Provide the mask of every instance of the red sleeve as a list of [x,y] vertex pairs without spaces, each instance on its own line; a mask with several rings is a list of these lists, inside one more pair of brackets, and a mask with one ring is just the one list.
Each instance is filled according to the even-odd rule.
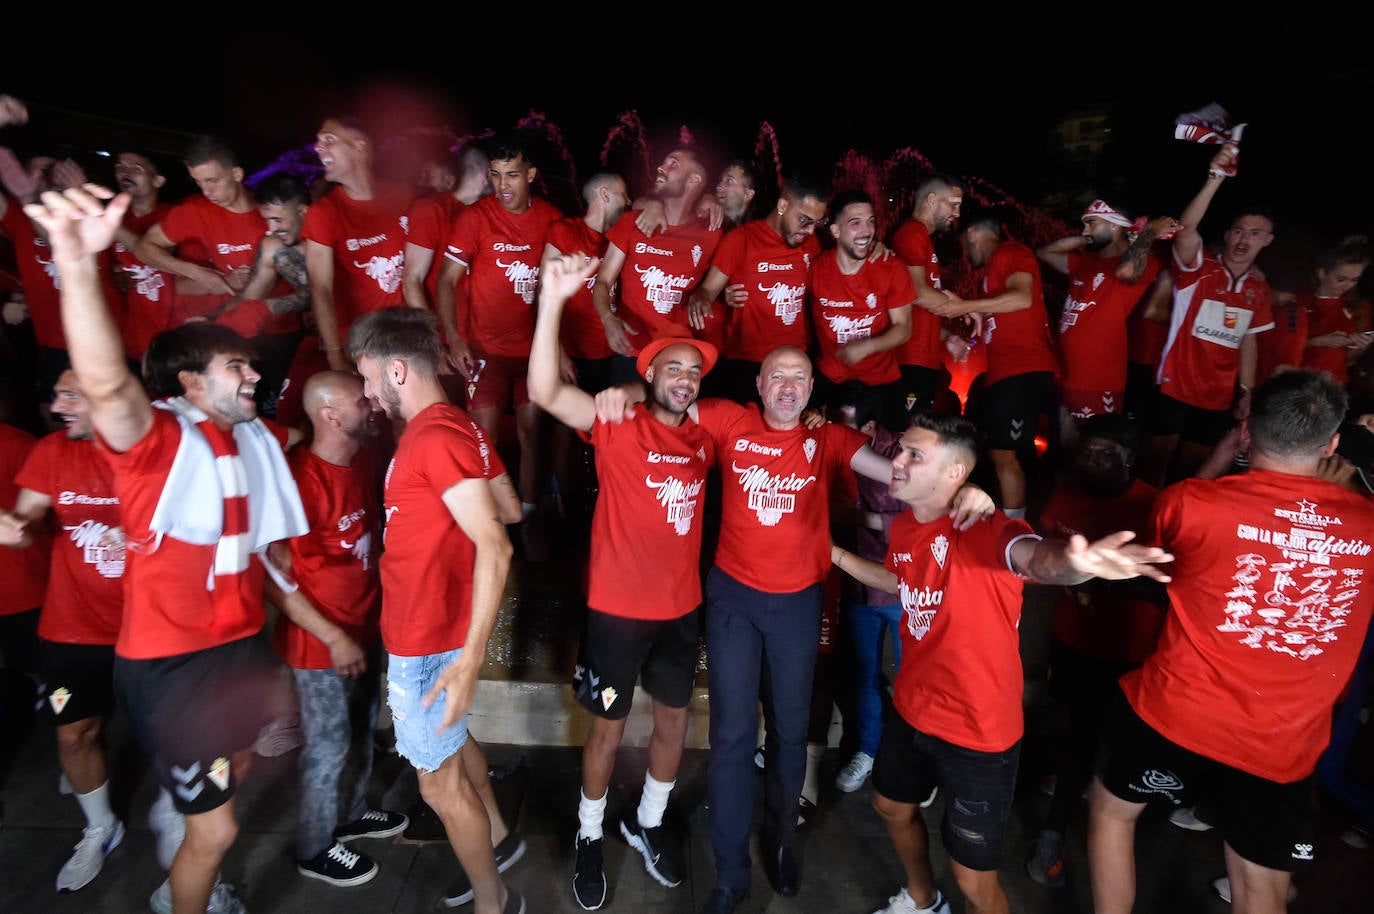
[[408,217],[408,227],[407,242],[432,251],[440,251],[446,242],[450,227],[448,223],[442,206],[432,198],[425,197],[417,200],[412,204]]

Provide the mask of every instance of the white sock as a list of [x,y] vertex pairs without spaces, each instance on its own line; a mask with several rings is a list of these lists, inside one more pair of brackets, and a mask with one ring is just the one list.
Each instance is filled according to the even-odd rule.
[[578,839],[585,838],[595,840],[603,839],[603,821],[609,790],[599,799],[590,799],[581,790],[578,811],[579,824]]
[[151,805],[149,811],[150,819],[156,816],[164,815],[168,812],[175,812],[172,796],[166,788],[159,785],[157,797]]
[[801,791],[801,797],[814,805],[818,802],[819,788],[818,769],[826,747],[818,743],[807,743],[807,760],[804,781]]
[[108,788],[109,782],[107,781],[87,794],[75,794],[76,798],[90,826],[101,827],[111,827],[117,822],[109,803]]
[[1026,508],[1022,507],[1023,508],[1004,508],[1003,512],[1008,518],[1019,519],[1024,519],[1026,514]]
[[661,825],[664,812],[666,808],[670,792],[675,785],[675,781],[659,782],[646,772],[645,782],[637,814],[638,823],[645,828],[653,828]]

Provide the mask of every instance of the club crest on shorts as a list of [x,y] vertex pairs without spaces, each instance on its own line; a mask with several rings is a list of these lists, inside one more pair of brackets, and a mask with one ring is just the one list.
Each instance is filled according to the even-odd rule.
[[59,687],[52,692],[48,699],[51,707],[55,715],[60,715],[71,698],[71,692],[65,687]]
[[230,763],[225,757],[218,757],[211,765],[207,774],[208,778],[216,787],[222,791],[226,789],[230,778]]
[[615,701],[618,696],[618,691],[613,687],[609,686],[601,690],[601,702],[603,705],[603,710],[608,710]]

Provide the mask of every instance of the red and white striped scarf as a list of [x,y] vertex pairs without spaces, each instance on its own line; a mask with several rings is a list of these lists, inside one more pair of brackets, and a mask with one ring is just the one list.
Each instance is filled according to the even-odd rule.
[[221,484],[223,503],[223,518],[221,534],[215,549],[214,572],[216,576],[237,574],[247,569],[251,553],[249,504],[246,472],[232,432],[221,428],[207,418],[195,423],[210,445],[215,458],[215,468]]

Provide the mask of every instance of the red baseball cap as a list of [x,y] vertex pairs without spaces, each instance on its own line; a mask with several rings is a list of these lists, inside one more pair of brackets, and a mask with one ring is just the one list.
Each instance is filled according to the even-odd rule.
[[644,376],[655,357],[666,348],[679,344],[690,346],[698,350],[702,359],[701,375],[705,376],[717,362],[718,352],[714,345],[694,338],[669,337],[653,340],[642,348],[636,360],[636,368],[640,375]]

